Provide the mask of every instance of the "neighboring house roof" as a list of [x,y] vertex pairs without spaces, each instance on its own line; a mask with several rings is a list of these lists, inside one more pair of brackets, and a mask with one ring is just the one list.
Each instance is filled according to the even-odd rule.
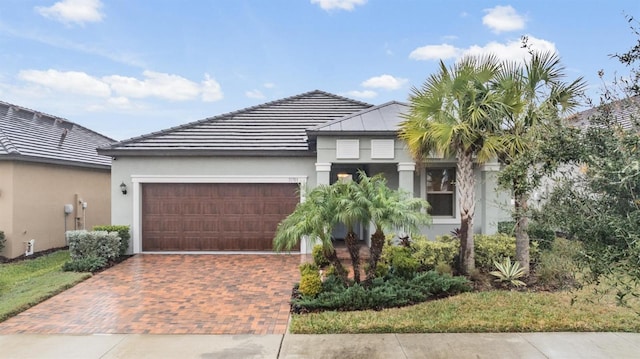
[[311,138],[320,135],[351,135],[358,134],[379,135],[393,135],[398,131],[400,123],[404,120],[403,115],[410,110],[407,104],[395,101],[391,101],[383,104],[371,107],[345,117],[319,125],[306,131]]
[[114,142],[114,140],[65,119],[46,114],[0,101],[0,160],[16,160],[69,165],[87,167],[110,168],[112,158],[98,154],[96,148]]
[[182,155],[288,155],[309,155],[306,130],[327,122],[335,120],[373,106],[372,105],[325,92],[316,90],[313,91],[206,119],[112,144],[99,149],[100,153],[112,155],[147,155],[151,156]]
[[612,117],[613,120],[626,130],[628,130],[636,127],[634,123],[640,121],[640,95],[637,95],[598,106],[576,114],[569,118],[569,122],[578,127],[586,127],[590,125],[593,118],[599,116],[608,112]]

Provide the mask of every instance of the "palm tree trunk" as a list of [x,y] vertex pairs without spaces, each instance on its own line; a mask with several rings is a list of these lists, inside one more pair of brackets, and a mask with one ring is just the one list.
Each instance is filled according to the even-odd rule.
[[529,197],[527,193],[516,195],[515,202],[515,219],[516,255],[516,259],[524,270],[526,275],[529,275],[530,269],[530,253],[529,249],[530,245],[530,240],[527,232],[529,220],[527,212],[528,208],[528,199]]
[[324,255],[334,267],[337,275],[345,284],[347,281],[347,273],[338,257],[334,247],[324,248]]
[[385,236],[383,232],[380,228],[377,228],[375,232],[371,237],[371,242],[369,263],[369,267],[367,273],[367,279],[373,279],[376,275],[377,265],[380,259],[382,251],[385,241]]
[[460,237],[460,246],[459,271],[466,276],[472,274],[475,268],[474,241],[474,233],[473,222],[475,207],[475,178],[473,170],[473,158],[471,152],[459,148],[456,155],[457,159],[457,188],[459,195],[459,200],[461,220]]
[[351,258],[354,275],[354,281],[359,284],[360,281],[360,272],[359,253],[358,240],[357,236],[353,230],[349,230],[346,236],[345,241]]

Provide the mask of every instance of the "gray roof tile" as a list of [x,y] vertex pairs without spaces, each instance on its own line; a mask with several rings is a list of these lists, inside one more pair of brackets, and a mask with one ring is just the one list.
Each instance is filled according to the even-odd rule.
[[309,152],[306,130],[327,122],[335,120],[370,107],[373,105],[317,90],[206,119],[112,144],[99,149],[100,153],[115,155],[137,154],[160,155],[199,154],[260,154],[278,152],[289,153],[298,152],[305,153]]
[[71,165],[95,167],[110,167],[112,158],[97,154],[96,148],[114,142],[114,140],[62,118],[49,115],[0,101],[0,159],[15,159],[51,163],[62,163]]
[[605,111],[609,111],[614,120],[623,128],[627,131],[636,127],[634,123],[640,121],[640,95],[637,95],[592,108],[574,115],[569,118],[569,122],[579,127],[586,127],[590,125],[592,118],[602,115]]

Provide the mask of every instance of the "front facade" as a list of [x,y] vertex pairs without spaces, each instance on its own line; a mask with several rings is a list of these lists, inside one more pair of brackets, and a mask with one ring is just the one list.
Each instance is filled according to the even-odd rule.
[[109,194],[110,180],[110,158],[96,154],[96,147],[113,142],[113,140],[66,120],[6,103],[0,101],[0,230],[5,233],[6,245],[0,255],[7,258],[15,258],[32,251],[36,252],[66,246],[65,234],[67,230],[90,228],[96,225],[109,224],[111,211]]
[[[101,148],[98,152],[113,157],[111,189],[113,224],[129,224],[132,229],[131,252],[250,251],[270,251],[277,224],[294,210],[297,203],[304,200],[305,191],[320,184],[331,184],[341,177],[354,175],[358,169],[371,174],[384,173],[391,187],[400,188],[431,201],[433,206],[434,224],[424,232],[430,237],[447,233],[459,225],[455,184],[455,162],[438,158],[426,165],[414,163],[401,141],[396,138],[397,125],[406,106],[396,102],[375,106],[320,91],[307,93],[125,141]],[[479,231],[494,232],[497,221],[506,219],[494,191],[496,165],[478,167],[478,212],[476,224]],[[369,229],[363,225],[360,229],[361,238],[368,239]],[[300,252],[310,252],[311,244],[302,242]],[[334,235],[340,239],[339,228]]]

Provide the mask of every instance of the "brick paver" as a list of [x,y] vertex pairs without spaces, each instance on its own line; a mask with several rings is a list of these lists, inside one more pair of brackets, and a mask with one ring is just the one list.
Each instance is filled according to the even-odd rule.
[[97,333],[202,334],[284,334],[287,326],[292,285],[299,280],[300,255],[137,255],[0,324],[0,334],[31,333],[47,334],[52,333],[85,334]]

